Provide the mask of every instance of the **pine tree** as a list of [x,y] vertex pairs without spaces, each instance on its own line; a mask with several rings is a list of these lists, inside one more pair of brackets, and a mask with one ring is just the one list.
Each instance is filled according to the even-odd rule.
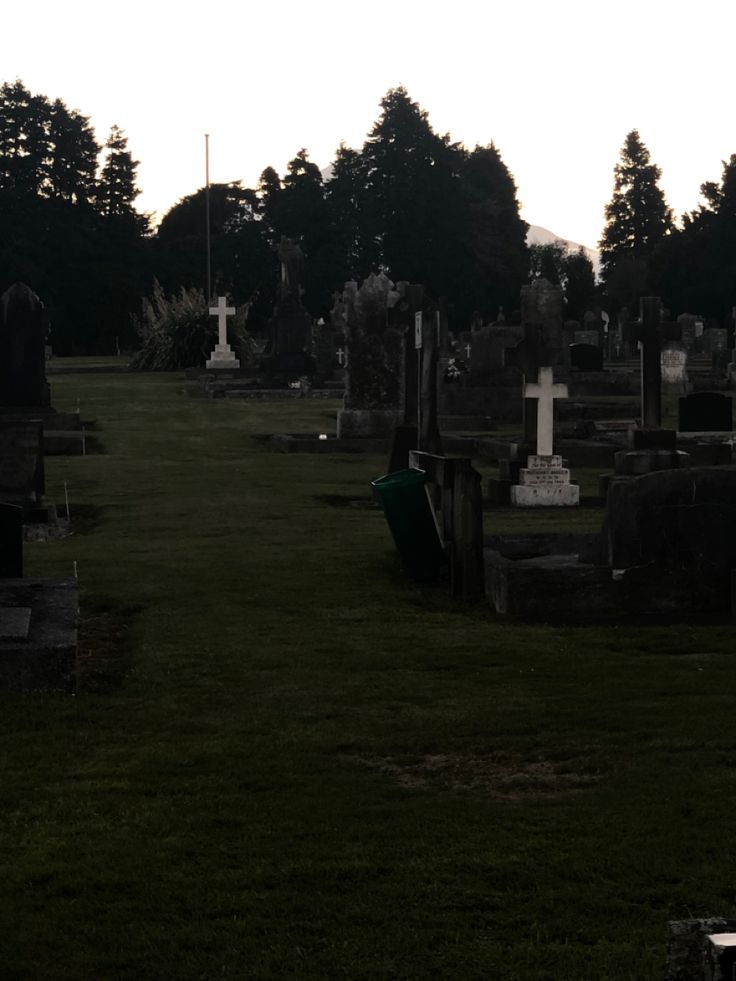
[[106,155],[97,186],[97,207],[101,214],[128,219],[139,227],[147,225],[147,218],[134,210],[133,201],[140,192],[136,185],[136,173],[139,162],[133,160],[128,148],[127,138],[124,133],[117,125],[113,125],[105,145]]
[[12,83],[4,83],[0,89],[0,190],[8,191],[16,198],[28,195],[38,195],[42,193],[47,173],[49,152],[48,143],[48,126],[49,104],[45,96],[32,95],[19,79]]
[[48,146],[49,158],[44,193],[48,196],[76,203],[89,202],[95,197],[97,158],[100,149],[96,141],[88,119],[75,111],[69,111],[63,102],[57,98],[50,107],[48,118]]
[[630,282],[629,292],[645,288],[647,277],[647,261],[657,246],[673,228],[672,213],[658,184],[661,174],[660,168],[650,162],[650,154],[635,129],[626,136],[619,163],[614,167],[614,190],[612,198],[605,210],[606,224],[600,243],[603,278],[611,293],[619,294],[616,298],[627,303],[636,303],[638,296],[626,296],[626,282]]
[[502,304],[508,311],[518,308],[520,288],[528,280],[529,255],[526,243],[527,223],[520,218],[516,185],[497,148],[492,143],[485,147],[478,146],[467,156],[462,173],[463,194],[466,202],[465,226],[462,230],[465,252],[469,255],[462,274],[463,289],[458,290],[461,313],[466,320],[474,310],[488,316],[494,316]]
[[366,265],[387,270],[391,278],[425,283],[435,294],[446,292],[457,250],[452,234],[456,226],[460,197],[459,173],[464,153],[447,138],[434,133],[428,121],[427,113],[411,100],[404,87],[389,90],[381,102],[382,114],[373,127],[363,147],[365,184],[362,220]]

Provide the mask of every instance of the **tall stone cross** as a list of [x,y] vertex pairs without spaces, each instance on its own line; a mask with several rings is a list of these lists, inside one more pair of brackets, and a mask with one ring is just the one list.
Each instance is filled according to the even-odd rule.
[[339,366],[343,367],[345,363],[345,352],[343,348],[339,348],[336,352],[337,357]]
[[635,340],[640,343],[641,397],[641,428],[656,430],[661,429],[662,421],[661,392],[661,350],[663,341],[667,339],[679,339],[679,324],[663,324],[661,320],[661,299],[657,297],[642,297],[640,301],[640,322],[636,324],[625,324],[629,340]]
[[471,347],[470,343],[466,343],[464,347],[465,352],[468,359],[470,358],[471,351]]
[[227,316],[235,316],[236,310],[234,307],[227,307],[226,296],[218,296],[218,307],[209,307],[209,315],[218,316],[218,341],[221,346],[227,345]]
[[553,456],[553,417],[554,399],[568,398],[568,390],[567,385],[553,382],[553,367],[539,367],[538,382],[525,384],[524,393],[525,399],[534,399],[537,403],[537,426],[536,443],[538,456]]

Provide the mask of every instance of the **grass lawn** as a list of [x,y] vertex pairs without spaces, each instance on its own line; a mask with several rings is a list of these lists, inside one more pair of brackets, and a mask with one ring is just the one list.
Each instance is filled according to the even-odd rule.
[[[382,457],[271,454],[253,435],[267,432],[334,431],[336,403],[316,401],[268,403],[186,399],[179,376],[63,375],[52,378],[54,404],[98,419],[105,454],[47,460],[48,494],[61,503],[66,480],[78,531],[61,542],[26,546],[27,574],[68,575],[77,561],[82,596],[84,681],[77,696],[2,696],[0,772],[0,977],[5,981],[161,981],[165,979],[484,979],[503,981],[661,981],[667,919],[735,913],[736,889],[728,850],[736,797],[733,630],[723,626],[582,629],[502,624],[484,607],[454,608],[441,588],[412,586],[401,575],[382,513],[333,503],[369,497],[368,482],[385,471]],[[603,513],[578,515],[587,530]]]

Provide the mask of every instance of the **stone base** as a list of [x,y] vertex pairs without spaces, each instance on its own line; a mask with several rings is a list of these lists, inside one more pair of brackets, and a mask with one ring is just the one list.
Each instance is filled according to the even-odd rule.
[[219,344],[218,342],[210,358],[206,363],[207,369],[239,369],[240,365],[239,361],[235,356],[229,344]]
[[520,483],[510,488],[511,506],[524,507],[561,506],[575,506],[579,504],[579,487],[570,483],[570,471],[562,466],[562,457],[558,455],[543,456],[529,455],[526,468],[520,470]]
[[78,587],[76,579],[0,579],[0,690],[14,692],[74,692],[75,668],[77,651]]

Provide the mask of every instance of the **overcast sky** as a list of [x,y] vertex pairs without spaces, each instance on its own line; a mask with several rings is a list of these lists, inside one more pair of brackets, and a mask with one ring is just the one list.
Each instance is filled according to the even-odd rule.
[[3,82],[20,78],[32,92],[59,99],[89,117],[101,142],[114,122],[124,129],[139,167],[139,209],[160,214],[204,183],[204,132],[210,133],[210,177],[213,182],[239,180],[251,187],[269,164],[281,173],[302,146],[322,169],[330,163],[340,140],[358,149],[379,114],[379,101],[389,88],[402,84],[428,114],[432,127],[469,147],[494,141],[516,181],[524,219],[574,241],[595,247],[603,226],[605,203],[611,198],[614,167],[627,132],[636,127],[662,173],[661,185],[676,216],[697,206],[701,182],[720,179],[723,161],[736,151],[736,1],[700,0],[696,5],[674,0],[420,0],[375,0],[361,5],[348,0],[261,0],[230,3],[214,0],[194,6],[168,0],[129,0],[124,4],[104,4],[96,0],[39,0],[2,9]]

